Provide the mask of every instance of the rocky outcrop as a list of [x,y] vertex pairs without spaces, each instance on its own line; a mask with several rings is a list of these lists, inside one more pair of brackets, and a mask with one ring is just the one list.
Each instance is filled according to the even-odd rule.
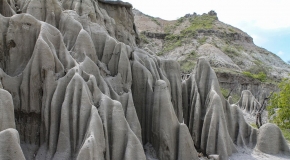
[[259,130],[259,135],[257,140],[258,142],[256,148],[257,149],[263,152],[271,154],[284,154],[290,156],[290,152],[289,147],[285,140],[279,127],[274,124],[271,124],[270,123],[263,125]]
[[[0,159],[97,159],[106,160],[131,159],[146,160],[143,145],[153,146],[159,159],[182,160],[198,159],[198,151],[210,156],[225,159],[237,150],[234,145],[254,147],[257,143],[257,130],[250,127],[244,120],[240,109],[236,106],[232,106],[222,97],[217,78],[206,59],[200,59],[197,65],[195,74],[185,81],[181,82],[180,67],[176,61],[163,59],[136,47],[132,39],[122,42],[126,36],[135,37],[131,31],[135,27],[128,25],[122,27],[121,20],[118,14],[131,12],[130,7],[114,3],[91,1],[80,1],[69,0],[60,2],[55,0],[27,1],[18,0],[17,4],[23,13],[17,14],[8,11],[17,9],[10,3],[6,3],[11,7],[1,11],[0,20],[0,78],[3,89],[0,89],[0,149]],[[116,36],[116,32],[122,32],[123,36]],[[118,10],[109,10],[113,8]]]
[[0,132],[0,159],[6,160],[10,159],[25,160],[25,158],[22,151],[20,147],[20,141],[18,133],[15,129],[10,128]]
[[[183,103],[184,121],[187,125],[192,136],[197,150],[200,150],[208,155],[218,154],[220,159],[227,159],[232,153],[236,152],[235,146],[239,146],[253,148],[263,146],[263,143],[269,143],[261,140],[266,129],[269,133],[272,127],[260,128],[259,130],[252,128],[245,120],[241,108],[243,107],[253,112],[258,103],[254,98],[249,91],[245,91],[243,97],[237,105],[231,105],[228,101],[224,99],[220,91],[218,80],[213,70],[205,59],[199,59],[193,75],[188,79],[183,82]],[[277,149],[280,151],[275,151],[275,154],[282,152],[288,148],[282,147]],[[280,134],[275,141],[276,143],[284,137]],[[273,154],[268,150],[262,150],[266,153]],[[243,106],[247,104],[247,107]]]
[[146,37],[159,39],[164,40],[165,38],[168,34],[164,33],[157,33],[142,31],[144,32],[141,32],[142,35],[143,33]]
[[249,90],[254,97],[259,103],[263,103],[264,98],[268,97],[273,91],[277,91],[278,87],[273,83],[265,83],[258,81],[260,80],[250,78],[241,74],[234,74],[224,72],[220,72],[216,73],[219,80],[220,87],[225,89],[232,90],[231,96],[232,95],[238,96],[238,100],[237,97],[233,103],[237,103],[241,94],[244,90]]
[[261,105],[255,98],[249,90],[244,90],[241,95],[241,97],[239,101],[237,103],[240,108],[251,114],[256,114],[256,110],[257,112],[261,107]]
[[111,28],[114,32],[109,34],[114,37],[119,41],[132,46],[136,46],[136,41],[134,41],[138,38],[138,34],[134,23],[134,16],[132,12],[132,6],[130,3],[119,1],[109,1],[99,0],[99,6],[103,9],[101,9],[103,12],[107,12],[108,16],[108,18],[106,19],[112,18],[113,20],[112,24],[107,21],[104,21],[107,28]]
[[10,93],[3,89],[2,84],[0,84],[1,85],[0,92],[0,159],[6,160],[11,159],[15,159],[24,160],[25,158],[22,150],[20,146],[20,138],[17,130],[15,130],[14,108],[12,97]]

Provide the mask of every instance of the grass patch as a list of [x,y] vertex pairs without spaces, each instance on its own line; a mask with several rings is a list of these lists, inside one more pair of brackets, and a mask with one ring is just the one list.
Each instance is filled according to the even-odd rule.
[[234,29],[230,28],[229,29],[230,32],[235,33]]
[[253,128],[258,129],[257,125],[254,123],[249,124],[253,127]]
[[222,49],[224,53],[225,53],[231,58],[236,57],[234,56],[239,56],[239,54],[236,48],[232,47],[231,47],[227,45],[228,46],[226,46]]
[[[237,94],[235,94],[232,92],[230,96],[232,97],[232,99],[233,103],[239,102],[238,101],[240,98],[241,97]],[[230,91],[228,89],[221,87],[220,88],[221,92],[225,99],[227,97]]]
[[208,37],[203,37],[199,39],[198,38],[198,43],[202,45],[203,44],[206,42],[207,38]]
[[251,78],[260,80],[262,82],[266,82],[267,80],[267,75],[263,72],[259,72],[258,74],[254,74],[250,72],[246,71],[242,72],[243,74],[244,75]]
[[226,97],[228,95],[229,91],[228,89],[220,87],[221,92],[224,97]]
[[183,32],[188,33],[188,32],[190,33],[196,31],[200,29],[211,29],[213,28],[213,24],[216,19],[217,21],[217,17],[215,16],[211,16],[207,14],[203,14],[205,15],[198,16],[190,20],[191,21],[191,25],[187,28],[184,30],[183,31]]
[[145,36],[142,32],[141,34],[139,34],[140,41],[146,44],[150,43],[149,42],[149,41],[146,36],[146,34]]
[[156,23],[156,24],[160,26],[161,25],[156,18],[152,17],[150,17],[152,21]]
[[184,61],[178,62],[180,63],[181,71],[184,73],[191,73],[191,72],[194,68],[196,64],[198,56],[197,55],[195,51],[193,51],[189,53]]
[[179,26],[180,24],[184,22],[185,18],[186,17],[182,17],[178,19],[177,22],[176,24],[175,22],[175,26]]
[[185,35],[187,34],[182,33],[177,35],[173,34],[169,34],[165,37],[164,46],[161,52],[164,53],[165,53],[174,49],[178,47],[182,46],[183,43],[188,42],[187,39],[191,36],[195,36],[196,34],[196,32],[194,32],[190,34]]
[[288,142],[289,144],[290,142],[290,129],[288,129],[280,128],[285,138]]
[[[181,46],[185,43],[189,43],[191,39],[196,38],[197,38],[197,30],[202,29],[211,29],[213,28],[213,24],[214,22],[217,18],[216,16],[212,16],[205,14],[204,15],[195,17],[190,20],[191,24],[189,27],[181,31],[180,34],[175,35],[173,34],[169,34],[165,37],[164,46],[162,50],[158,55],[161,55],[174,49]],[[175,28],[186,20],[186,18],[184,17],[182,17],[177,20],[177,22],[173,25],[175,26],[166,26],[165,28],[165,32],[168,33],[172,33],[172,32]],[[199,43],[202,44],[206,42],[207,38],[205,37],[200,39],[199,38]],[[190,62],[185,63],[188,64],[185,66],[190,66],[189,63]]]
[[243,51],[244,49],[244,47],[240,45],[236,45],[235,48],[239,51]]
[[183,35],[179,35],[169,34],[165,37],[165,41],[164,46],[162,50],[158,55],[161,55],[174,49],[178,47],[182,46],[182,44],[184,41],[184,37],[181,36]]
[[192,60],[189,60],[181,62],[180,67],[181,67],[181,71],[184,73],[190,73],[194,68],[196,64],[196,61]]
[[170,25],[166,25],[164,28],[164,32],[167,33],[173,32],[172,31],[175,27]]

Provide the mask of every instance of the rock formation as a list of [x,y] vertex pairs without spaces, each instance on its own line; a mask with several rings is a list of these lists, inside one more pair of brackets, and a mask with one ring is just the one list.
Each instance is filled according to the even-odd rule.
[[[96,159],[107,160],[132,159],[145,160],[144,144],[152,144],[157,156],[161,160],[169,159],[187,160],[198,159],[197,150],[205,154],[224,159],[236,151],[235,146],[247,146],[251,148],[256,147],[264,152],[269,152],[268,144],[263,135],[267,135],[267,128],[260,128],[262,136],[257,138],[257,130],[248,125],[243,118],[241,111],[236,105],[232,106],[222,97],[217,78],[206,59],[200,59],[198,63],[194,74],[182,83],[179,64],[172,60],[165,60],[136,47],[136,31],[134,27],[131,5],[127,3],[90,0],[77,1],[73,0],[42,0],[38,1],[30,0],[19,0],[13,1],[0,0],[0,79],[3,86],[0,90],[0,159]],[[273,153],[289,153],[285,146],[276,149]],[[275,143],[286,143],[281,133]]]
[[245,90],[243,91],[242,91],[240,100],[237,103],[237,104],[241,109],[246,111],[247,112],[252,114],[256,114],[256,110],[257,112],[259,108],[260,110],[261,105],[255,98],[249,90]]

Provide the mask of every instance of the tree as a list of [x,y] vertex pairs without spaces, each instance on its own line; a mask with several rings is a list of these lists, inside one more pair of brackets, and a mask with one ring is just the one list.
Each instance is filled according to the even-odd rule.
[[290,79],[285,79],[281,82],[280,82],[278,86],[280,91],[276,93],[273,94],[270,99],[270,105],[268,106],[269,116],[270,116],[274,115],[272,121],[278,125],[284,128],[290,128]]
[[257,111],[256,116],[256,124],[259,129],[263,124],[262,121],[262,114],[263,112],[266,108],[266,104],[268,100],[273,94],[275,92],[272,92],[269,96],[264,98],[263,102],[259,110]]

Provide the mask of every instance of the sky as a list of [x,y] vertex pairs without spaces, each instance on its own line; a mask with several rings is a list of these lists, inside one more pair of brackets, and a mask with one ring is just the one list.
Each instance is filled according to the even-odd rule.
[[211,9],[215,11],[220,21],[229,24],[242,30],[249,34],[254,40],[255,44],[268,50],[274,53],[283,59],[285,62],[290,61],[290,0],[169,0],[163,1],[159,0],[122,0],[132,4],[133,7],[148,15],[161,18],[167,20],[174,20],[184,16],[186,14],[195,12],[198,14],[208,13]]

